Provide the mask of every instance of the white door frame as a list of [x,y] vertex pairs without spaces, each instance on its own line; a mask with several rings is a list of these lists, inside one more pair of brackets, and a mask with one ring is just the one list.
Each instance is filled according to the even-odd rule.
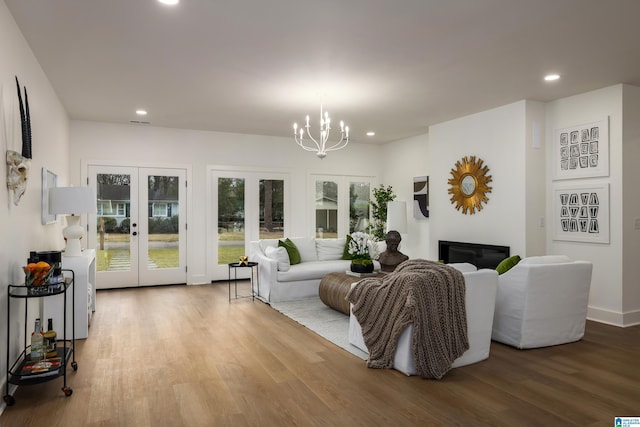
[[[191,182],[192,176],[192,169],[190,165],[180,164],[168,164],[127,162],[96,160],[81,160],[81,182],[89,185],[89,167],[116,167],[146,169],[158,169],[166,172],[168,170],[183,170],[185,183]],[[180,222],[183,223],[185,228],[188,223],[193,221],[191,205],[192,195],[191,185],[187,185],[185,189],[181,184],[185,202],[181,204],[181,217]],[[188,256],[190,237],[191,231],[187,229],[180,233],[185,240],[180,251],[180,266],[184,265],[185,272],[188,264]],[[95,219],[88,221],[87,228],[88,235],[95,236],[97,231]],[[116,287],[111,281],[103,281],[97,279],[96,288],[101,289]],[[186,271],[176,283],[193,283],[194,281],[190,279],[189,273],[194,274]],[[158,284],[148,282],[144,284]]]

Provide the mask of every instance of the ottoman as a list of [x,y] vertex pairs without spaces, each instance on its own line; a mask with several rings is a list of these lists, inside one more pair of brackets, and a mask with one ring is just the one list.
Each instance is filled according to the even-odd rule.
[[[328,306],[347,315],[350,315],[350,304],[345,298],[351,287],[352,283],[362,280],[362,278],[341,272],[334,272],[326,275],[322,278],[319,287],[319,296],[322,302]],[[382,277],[385,274],[379,274],[378,276]]]

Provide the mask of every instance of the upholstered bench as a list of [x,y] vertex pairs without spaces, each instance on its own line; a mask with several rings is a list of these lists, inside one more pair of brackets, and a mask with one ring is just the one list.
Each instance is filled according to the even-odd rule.
[[[322,302],[328,306],[347,315],[350,315],[350,304],[345,298],[350,289],[352,284],[361,280],[361,278],[342,272],[334,272],[326,275],[321,279],[319,286],[319,296]],[[381,277],[385,274],[379,274],[376,276]]]

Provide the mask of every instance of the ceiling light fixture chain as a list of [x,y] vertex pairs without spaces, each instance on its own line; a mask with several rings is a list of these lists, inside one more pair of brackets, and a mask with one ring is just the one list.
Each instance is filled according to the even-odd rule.
[[310,130],[309,116],[307,114],[305,128],[309,139],[316,145],[314,147],[304,140],[305,129],[301,128],[299,130],[296,122],[293,126],[294,130],[294,139],[299,146],[305,150],[310,151],[315,151],[317,156],[321,159],[327,156],[327,152],[341,149],[347,146],[349,139],[349,127],[344,125],[343,121],[340,122],[341,134],[340,139],[334,144],[327,147],[327,143],[331,128],[331,120],[327,111],[324,111],[321,103],[320,108],[320,135],[318,141],[311,135]]

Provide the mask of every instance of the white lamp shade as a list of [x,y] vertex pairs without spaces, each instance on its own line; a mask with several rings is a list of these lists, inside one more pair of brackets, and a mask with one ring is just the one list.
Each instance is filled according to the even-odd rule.
[[49,214],[66,214],[68,226],[62,230],[66,241],[65,256],[82,256],[82,250],[80,240],[84,235],[84,229],[80,224],[80,217],[76,215],[96,212],[96,197],[92,188],[86,187],[57,187],[49,189]]
[[96,197],[92,188],[86,187],[54,187],[49,190],[49,214],[71,214],[96,213]]
[[397,231],[402,234],[407,232],[407,217],[406,202],[402,201],[392,201],[387,203],[387,221],[386,226],[387,232],[393,230]]

